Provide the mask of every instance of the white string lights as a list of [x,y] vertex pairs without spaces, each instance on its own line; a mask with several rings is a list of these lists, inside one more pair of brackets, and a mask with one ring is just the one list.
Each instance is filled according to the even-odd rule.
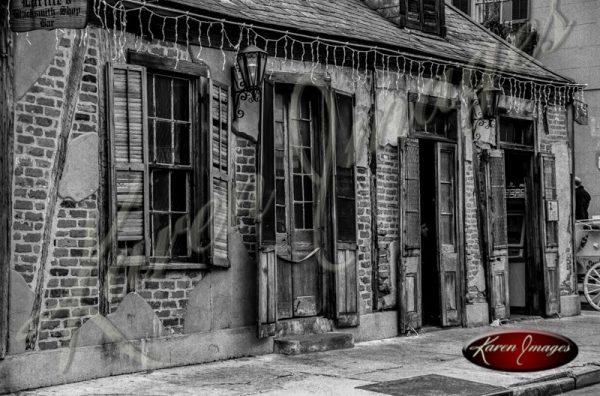
[[[245,38],[246,45],[252,44],[272,54],[283,61],[299,60],[310,63],[311,80],[320,65],[329,71],[331,61],[338,72],[342,66],[351,68],[351,80],[356,85],[361,84],[366,87],[369,83],[365,74],[360,72],[368,69],[370,65],[382,72],[384,89],[398,89],[400,75],[416,74],[416,84],[420,95],[426,86],[425,79],[432,77],[447,80],[447,68],[459,68],[465,71],[462,84],[468,83],[470,90],[476,89],[487,80],[496,84],[509,99],[510,110],[518,110],[526,97],[545,106],[565,106],[571,97],[578,95],[583,102],[583,86],[529,76],[525,77],[512,72],[487,66],[451,61],[399,51],[317,37],[266,27],[257,28],[246,23],[204,16],[137,0],[118,1],[111,5],[104,0],[94,0],[93,11],[103,29],[112,29],[112,39],[116,53],[113,58],[123,58],[125,51],[125,34],[129,13],[137,13],[137,21],[140,34],[147,34],[151,40],[167,40],[167,19],[174,28],[174,41],[185,40],[185,48],[189,51],[192,36],[200,48],[195,58],[201,59],[203,41],[209,47],[219,49],[222,57],[222,69],[226,66],[226,50],[238,52]],[[234,44],[228,34],[227,26],[235,26],[240,33]],[[179,26],[185,26],[186,32],[183,38],[179,35]],[[162,26],[160,35],[155,34],[152,26]],[[273,33],[278,35],[277,39],[264,37]],[[112,26],[108,26],[108,15],[112,15]],[[142,19],[142,13],[147,15],[146,24]],[[389,78],[392,74],[396,75],[395,79]],[[190,31],[197,28],[197,34]],[[177,61],[179,56],[176,50]]]

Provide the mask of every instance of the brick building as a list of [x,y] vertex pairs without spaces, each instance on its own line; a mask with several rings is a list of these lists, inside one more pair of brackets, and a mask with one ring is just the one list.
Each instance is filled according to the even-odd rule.
[[[380,339],[419,330],[423,326],[478,326],[515,315],[577,315],[579,310],[573,271],[572,216],[572,96],[577,86],[501,40],[443,1],[326,1],[173,1],[170,7],[140,2],[94,1],[87,28],[4,36],[12,50],[2,59],[16,94],[1,111],[12,121],[5,147],[10,161],[2,169],[7,235],[0,289],[10,296],[3,300],[6,355],[0,363],[1,392],[107,375],[272,352],[276,337],[333,332],[351,334],[355,340]],[[265,79],[258,98],[241,94],[234,62],[241,49],[253,44],[268,52]],[[478,94],[495,84],[499,107],[491,115]]]

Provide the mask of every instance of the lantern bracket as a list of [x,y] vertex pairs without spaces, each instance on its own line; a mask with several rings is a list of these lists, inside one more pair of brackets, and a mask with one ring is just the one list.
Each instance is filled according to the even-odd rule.
[[261,101],[263,83],[267,58],[267,52],[254,46],[249,46],[238,53],[236,61],[232,68],[232,79],[233,85],[232,94],[234,102],[234,119],[239,119],[244,117],[245,113],[240,107],[241,100],[253,103],[257,103]]

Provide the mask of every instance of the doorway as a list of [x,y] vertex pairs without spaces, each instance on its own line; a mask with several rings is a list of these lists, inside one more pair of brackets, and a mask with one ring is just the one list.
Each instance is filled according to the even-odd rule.
[[319,170],[322,129],[323,99],[318,89],[311,87],[302,87],[286,84],[275,84],[274,110],[275,140],[274,144],[275,164],[275,205],[277,252],[277,319],[287,319],[320,315],[322,309],[319,268],[315,247],[320,245],[315,227],[315,215],[318,203],[315,196],[315,181],[319,179]]
[[533,176],[533,157],[531,152],[512,150],[505,150],[506,199],[507,221],[508,260],[509,270],[509,301],[511,314],[529,315],[536,313],[539,306],[537,297],[536,272],[534,253],[535,215]]
[[436,202],[436,179],[435,154],[435,142],[422,139],[419,146],[420,196],[421,220],[421,261],[422,303],[423,325],[441,326],[439,296],[440,291],[437,244],[438,234],[436,216],[437,209]]

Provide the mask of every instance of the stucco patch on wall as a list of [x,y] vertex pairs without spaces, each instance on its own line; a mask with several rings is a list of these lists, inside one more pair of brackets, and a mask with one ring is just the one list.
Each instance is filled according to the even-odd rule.
[[60,183],[58,192],[60,197],[64,199],[71,199],[77,203],[97,191],[99,185],[98,152],[98,135],[94,134],[84,134],[70,141],[68,145],[65,164],[62,179]]

